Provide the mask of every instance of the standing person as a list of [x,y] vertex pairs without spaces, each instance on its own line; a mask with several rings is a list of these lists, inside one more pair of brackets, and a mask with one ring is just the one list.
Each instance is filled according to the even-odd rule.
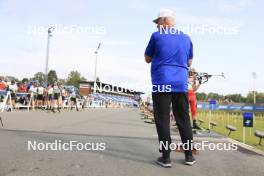
[[47,110],[51,110],[51,105],[53,97],[53,88],[51,84],[48,84],[47,87]]
[[70,107],[71,105],[71,109],[72,111],[74,104],[76,108],[76,111],[79,111],[77,101],[77,96],[75,90],[71,90],[70,95],[70,100],[71,104]]
[[[34,109],[35,105],[36,105],[37,95],[37,84],[35,83],[30,83],[30,85],[29,83],[30,87],[28,91],[28,93],[31,93],[28,95],[29,101],[30,99],[31,97],[31,101],[33,109]],[[33,94],[33,96],[30,95]]]
[[54,92],[53,97],[53,107],[52,111],[55,112],[55,106],[56,106],[58,111],[60,112],[60,100],[59,102],[61,95],[61,90],[57,82],[55,82],[53,88],[53,94]]
[[50,85],[46,85],[45,87],[44,85],[44,90],[42,91],[44,91],[43,93],[44,105],[46,111],[48,108],[48,86]]
[[19,86],[19,92],[22,93],[26,93],[27,91],[27,83],[25,82],[23,83],[22,81]]
[[[19,91],[17,92],[22,93],[27,93],[27,81],[23,82],[21,82],[19,86]],[[25,95],[19,98],[20,103],[26,105],[28,105],[29,101],[29,98],[27,94],[25,94]]]
[[42,110],[44,103],[43,105],[44,99],[44,88],[39,84],[38,83],[37,92],[37,107],[40,107]]
[[58,83],[58,85],[60,92],[60,96],[58,101],[60,102],[58,104],[61,109],[63,108],[63,102],[65,98],[64,95],[64,90],[62,89],[64,89],[62,85],[60,84],[62,83]]
[[26,88],[27,92],[29,92],[32,85],[32,83],[30,82],[26,84]]
[[38,91],[38,84],[39,83],[35,82],[32,84],[34,85],[33,92],[34,102],[34,106],[37,105],[37,101]]
[[6,90],[7,86],[7,85],[1,78],[0,80],[0,90],[4,90],[2,91]]
[[166,143],[168,147],[171,143],[170,126],[169,128],[170,120],[170,107],[172,103],[173,114],[176,118],[176,121],[182,142],[186,148],[184,151],[185,155],[185,164],[191,165],[195,163],[196,161],[192,154],[192,143],[193,137],[189,114],[188,89],[188,66],[192,64],[193,52],[192,43],[190,37],[175,28],[175,14],[173,10],[165,9],[159,12],[158,18],[152,21],[157,24],[158,31],[153,33],[147,46],[145,53],[145,61],[151,64],[152,94],[154,115],[160,146],[160,152],[163,154],[158,159],[156,163],[164,167],[171,167],[170,152],[170,148],[166,147]]
[[202,130],[201,126],[200,128],[197,122],[197,105],[196,92],[199,88],[201,84],[199,82],[196,78],[196,72],[194,68],[193,68],[189,70],[188,87],[188,94],[190,107],[192,116],[193,124],[193,129],[194,129]]
[[62,97],[61,95],[62,99],[62,103],[61,101],[62,107],[63,109],[64,107],[64,103],[68,96],[67,90],[66,90],[64,86],[62,88],[61,94],[62,92]]
[[8,90],[9,90],[11,94],[11,98],[12,102],[11,100],[13,108],[15,108],[15,104],[17,96],[16,98],[16,94],[18,90],[18,88],[15,81],[13,80],[12,80],[10,85],[8,86]]

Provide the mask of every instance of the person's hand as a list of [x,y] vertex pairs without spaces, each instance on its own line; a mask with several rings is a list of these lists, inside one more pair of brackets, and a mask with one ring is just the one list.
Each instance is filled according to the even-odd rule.
[[152,60],[152,58],[146,55],[145,56],[145,61],[146,63],[150,63]]
[[198,82],[200,86],[202,83],[202,79],[199,79]]

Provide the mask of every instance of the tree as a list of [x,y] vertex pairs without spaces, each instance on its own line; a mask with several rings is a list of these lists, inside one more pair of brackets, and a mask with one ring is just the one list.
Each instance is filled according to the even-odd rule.
[[219,99],[223,99],[223,96],[218,94],[219,93],[213,93],[211,92],[206,96],[210,99],[219,100]]
[[43,85],[45,82],[45,74],[42,72],[37,72],[34,76],[33,80],[38,82],[39,84]]
[[70,85],[72,85],[76,87],[79,87],[79,82],[86,81],[86,79],[82,76],[80,75],[82,74],[77,71],[71,71],[68,76],[67,80],[67,84]]
[[243,100],[243,96],[240,94],[229,94],[225,96],[224,99],[227,99],[232,101],[233,102],[242,102]]
[[6,76],[7,79],[11,81],[19,82],[19,79],[13,76]]
[[28,82],[30,80],[28,78],[24,78],[20,81],[23,83]]
[[196,95],[198,101],[207,101],[207,94],[202,92],[202,93],[197,92]]
[[[264,93],[259,92],[255,92],[256,99],[256,103],[264,103]],[[246,99],[246,103],[253,103],[254,101],[254,92],[252,91],[248,93]]]
[[248,92],[246,99],[246,103],[253,103],[254,99],[254,93],[255,92],[252,91]]
[[257,93],[256,98],[256,102],[259,103],[264,103],[264,93],[258,92]]
[[50,70],[48,73],[48,83],[51,84],[55,84],[53,83],[57,82],[58,79],[57,74],[55,70]]
[[66,79],[58,79],[58,82],[62,84],[63,86],[66,82]]

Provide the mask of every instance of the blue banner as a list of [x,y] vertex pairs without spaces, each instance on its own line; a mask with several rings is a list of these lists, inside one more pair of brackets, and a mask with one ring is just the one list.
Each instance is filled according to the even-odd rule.
[[232,110],[249,111],[264,111],[264,106],[260,106],[256,105],[257,106],[251,105],[229,105],[213,104],[209,104],[212,102],[207,103],[203,102],[198,102],[197,107],[198,109],[215,110],[228,110],[232,111]]

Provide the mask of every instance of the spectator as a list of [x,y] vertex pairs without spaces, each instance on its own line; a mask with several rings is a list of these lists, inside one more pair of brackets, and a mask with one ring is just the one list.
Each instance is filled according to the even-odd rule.
[[12,102],[11,100],[13,108],[15,108],[16,98],[16,94],[18,90],[18,88],[15,81],[13,80],[12,79],[10,86],[9,84],[8,90],[9,90],[11,94],[11,98]]
[[44,104],[43,105],[44,99],[44,88],[39,84],[38,83],[37,92],[37,106],[41,108],[42,108]]
[[152,93],[154,115],[158,137],[160,143],[162,156],[158,158],[156,163],[164,167],[171,167],[170,152],[170,148],[166,148],[163,144],[170,146],[171,142],[170,125],[170,106],[172,105],[173,111],[180,134],[182,142],[188,149],[184,150],[185,156],[185,164],[193,165],[196,161],[192,154],[192,149],[191,151],[193,137],[189,113],[188,88],[188,66],[191,65],[193,56],[192,43],[190,37],[175,28],[175,15],[173,11],[168,9],[160,11],[158,18],[153,21],[157,24],[158,31],[154,32],[151,37],[145,52],[145,60],[147,63],[151,63]]
[[51,105],[51,104],[53,97],[53,88],[51,84],[48,84],[47,89],[48,96],[47,97],[47,110],[52,110]]
[[25,81],[24,83],[20,83],[19,88],[19,92],[22,93],[26,93],[27,91],[27,84]]
[[75,91],[73,89],[70,94],[71,108],[72,111],[74,104],[75,106],[77,111],[79,111],[77,104],[77,96]]
[[56,106],[58,111],[60,112],[60,105],[61,93],[61,89],[57,82],[55,82],[53,88],[53,107],[52,111],[55,112],[55,106]]
[[7,86],[7,85],[1,78],[0,80],[0,90],[6,90]]

